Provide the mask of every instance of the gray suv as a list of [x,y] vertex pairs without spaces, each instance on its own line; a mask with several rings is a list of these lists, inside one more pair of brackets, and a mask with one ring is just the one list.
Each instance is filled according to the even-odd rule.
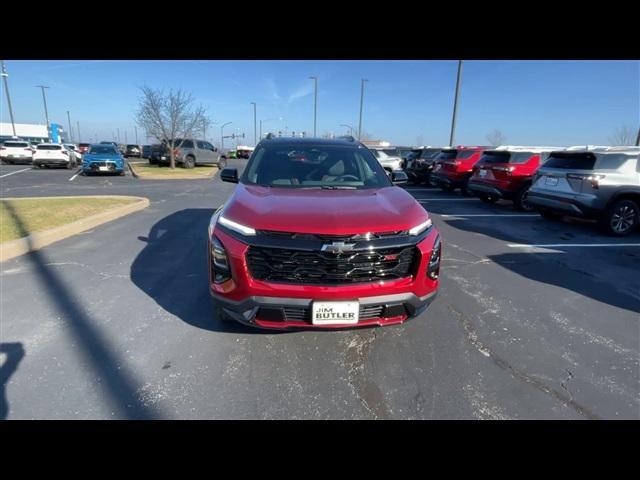
[[544,165],[538,169],[527,198],[528,202],[536,208],[544,218],[558,219],[565,215],[584,217],[598,220],[601,227],[609,234],[620,236],[631,233],[640,223],[640,147],[603,147],[586,150],[568,150],[552,152]]
[[[226,166],[226,157],[220,154],[217,148],[207,141],[195,139],[175,139],[176,151],[176,164],[181,165],[185,168],[192,168],[197,165],[216,165],[221,169]],[[164,146],[154,151],[153,156],[153,163],[170,163],[170,155],[167,147]]]

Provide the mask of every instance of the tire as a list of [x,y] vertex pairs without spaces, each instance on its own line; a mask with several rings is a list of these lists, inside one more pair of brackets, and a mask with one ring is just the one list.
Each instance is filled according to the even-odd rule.
[[539,210],[539,214],[545,219],[547,220],[551,220],[555,221],[560,220],[563,216],[563,214],[559,213],[549,210]]
[[531,212],[535,211],[535,207],[527,201],[527,197],[530,185],[526,185],[518,191],[513,201],[515,209],[521,211],[527,212]]
[[482,202],[489,204],[494,204],[499,200],[498,197],[493,196],[489,195],[480,195],[479,197]]
[[123,169],[118,175],[122,177],[123,176],[125,176],[125,172]]
[[190,169],[194,168],[195,166],[195,158],[192,156],[187,156],[184,161],[183,164],[183,168]]
[[218,168],[221,170],[225,168],[226,168],[227,164],[226,159],[220,159],[220,161],[218,163]]
[[640,222],[640,209],[637,203],[631,200],[620,200],[615,202],[606,209],[599,222],[601,227],[607,234],[615,236],[624,236],[629,234],[637,227]]
[[468,197],[472,197],[475,195],[468,187],[469,179],[471,178],[466,178],[461,188],[461,192],[463,196]]

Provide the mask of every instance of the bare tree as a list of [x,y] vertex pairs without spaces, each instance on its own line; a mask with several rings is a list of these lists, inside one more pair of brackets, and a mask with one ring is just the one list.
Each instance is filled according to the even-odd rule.
[[492,146],[498,146],[504,144],[506,140],[506,138],[502,132],[498,129],[494,129],[493,131],[486,135],[486,139],[489,141]]
[[170,156],[170,168],[175,169],[175,149],[180,146],[177,142],[178,139],[192,138],[197,130],[206,128],[211,123],[203,106],[194,107],[192,95],[180,89],[175,91],[171,88],[167,94],[162,90],[155,90],[146,86],[141,87],[142,96],[139,100],[138,110],[136,114],[136,121],[138,125],[146,130],[148,134],[156,138],[168,148]]
[[623,126],[616,129],[610,139],[611,144],[617,146],[633,146],[634,137],[634,133],[630,127],[626,126]]

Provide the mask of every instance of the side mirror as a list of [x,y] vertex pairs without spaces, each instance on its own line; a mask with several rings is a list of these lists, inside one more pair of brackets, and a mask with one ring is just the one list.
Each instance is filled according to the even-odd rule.
[[402,171],[393,171],[391,175],[391,179],[393,184],[396,185],[403,185],[408,183],[408,177],[406,173]]
[[225,168],[221,171],[220,176],[221,180],[224,182],[234,183],[238,183],[238,172],[236,168]]

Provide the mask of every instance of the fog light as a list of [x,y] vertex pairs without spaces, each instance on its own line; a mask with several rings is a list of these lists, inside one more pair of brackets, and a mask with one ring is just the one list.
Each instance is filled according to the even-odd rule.
[[219,284],[223,283],[231,278],[231,273],[227,255],[222,243],[213,235],[211,238],[211,258],[214,283]]
[[439,277],[439,272],[441,257],[441,243],[439,235],[435,240],[434,245],[429,262],[427,273],[428,277],[434,280]]

